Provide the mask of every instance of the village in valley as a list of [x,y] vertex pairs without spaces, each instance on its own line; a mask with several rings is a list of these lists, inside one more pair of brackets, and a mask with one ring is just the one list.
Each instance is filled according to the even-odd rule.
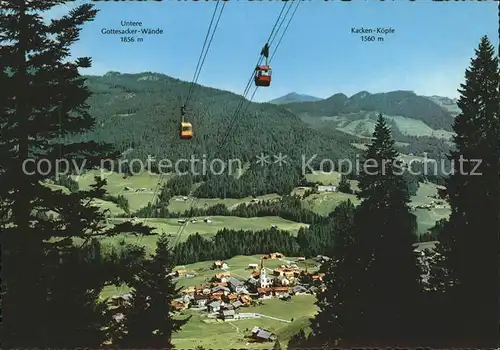
[[[293,319],[286,319],[267,311],[265,300],[278,300],[283,303],[280,309],[286,310],[295,299],[308,296],[307,302],[313,306],[317,293],[325,289],[324,274],[319,271],[323,263],[330,260],[326,255],[308,259],[304,257],[286,257],[277,251],[263,256],[245,256],[235,257],[229,260],[235,261],[234,266],[231,262],[221,260],[197,263],[186,266],[178,266],[169,274],[181,289],[171,304],[178,314],[197,314],[202,322],[212,324],[255,319],[253,328],[248,328],[243,336],[249,345],[275,341],[278,337],[271,329],[261,326],[261,320],[265,319],[287,324],[291,324]],[[435,257],[435,242],[414,243],[414,252],[423,268],[422,281],[426,281],[429,275],[428,262]],[[131,298],[130,292],[110,297],[110,302],[117,307],[124,306]],[[243,263],[251,259],[259,262]]]
[[[294,297],[306,295],[315,296],[317,292],[324,290],[323,273],[318,272],[322,263],[330,259],[325,256],[318,256],[312,259],[301,257],[291,258],[287,260],[283,254],[276,252],[261,256],[259,263],[248,263],[243,270],[247,273],[243,275],[240,267],[233,274],[230,263],[221,260],[213,262],[208,269],[201,268],[195,269],[184,266],[178,267],[170,274],[179,286],[185,286],[171,303],[178,312],[187,311],[199,313],[207,322],[211,323],[255,319],[255,326],[246,335],[249,342],[260,342],[273,341],[277,338],[273,332],[259,325],[259,319],[266,318],[290,324],[293,320],[285,319],[252,311],[254,307],[264,305],[264,300],[277,299],[284,303],[291,302]],[[114,296],[110,299],[115,305],[120,306],[132,297],[128,292],[119,296]]]

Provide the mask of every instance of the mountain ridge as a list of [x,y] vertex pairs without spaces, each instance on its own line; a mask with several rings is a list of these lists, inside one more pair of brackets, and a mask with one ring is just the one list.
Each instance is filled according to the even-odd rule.
[[[442,106],[448,100],[434,98],[434,100],[428,97],[421,96],[412,91],[402,90],[398,90],[389,92],[372,94],[366,91],[361,91],[349,97],[342,93],[335,94],[323,100],[310,102],[293,102],[282,106],[300,117],[335,118],[346,118],[351,120],[362,119],[366,118],[366,113],[382,113],[383,115],[408,118],[421,121],[434,130],[443,130],[451,133],[454,117],[450,111]],[[441,104],[437,103],[442,100]]]
[[295,102],[310,102],[322,100],[322,98],[320,98],[313,96],[305,94],[301,94],[294,92],[292,92],[277,98],[271,100],[266,103],[268,103],[280,105]]
[[443,96],[433,95],[431,96],[422,96],[429,99],[440,106],[445,109],[454,117],[461,113],[460,109],[457,104],[458,100],[457,98],[451,98]]
[[[88,88],[94,93],[88,101],[91,113],[96,119],[94,130],[81,137],[87,140],[111,142],[122,151],[135,149],[131,157],[146,158],[149,154],[160,157],[168,156],[169,159],[188,158],[190,154],[209,154],[213,156],[214,150],[227,132],[242,97],[234,93],[210,87],[197,85],[195,95],[188,107],[187,121],[192,122],[195,135],[192,141],[179,140],[178,133],[181,107],[192,84],[160,73],[147,72],[128,74],[109,72],[103,75],[86,75]],[[385,99],[375,99],[377,104],[369,113],[358,108],[342,116],[308,115],[315,112],[314,108],[306,110],[306,116],[289,109],[290,105],[250,102],[243,102],[243,111],[223,150],[223,157],[234,157],[247,161],[261,152],[268,153],[282,152],[318,154],[318,158],[338,159],[353,154],[352,143],[371,136],[374,119]],[[421,142],[405,136],[425,136],[449,140],[449,135],[442,137],[438,134],[450,132],[433,130],[420,120],[393,116],[383,113],[393,129],[393,137],[400,142]],[[364,90],[350,97],[342,93],[334,94],[327,99],[313,102],[292,103],[291,106],[314,106],[318,104],[343,105],[349,100],[362,100],[372,95]],[[415,93],[402,91],[397,94],[399,99],[413,98]],[[425,102],[440,108],[426,97]],[[417,104],[414,114],[420,114]]]

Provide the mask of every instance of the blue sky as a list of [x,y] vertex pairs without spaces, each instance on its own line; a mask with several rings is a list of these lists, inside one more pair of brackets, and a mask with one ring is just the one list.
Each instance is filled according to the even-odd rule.
[[[494,1],[485,3],[475,2],[388,1],[384,2],[355,0],[348,2],[315,0],[301,3],[273,59],[273,81],[271,87],[258,89],[254,101],[266,101],[293,91],[324,98],[339,92],[351,95],[364,89],[372,93],[396,90],[414,90],[417,94],[456,97],[458,87],[481,36],[488,35],[493,44],[498,48],[498,4]],[[165,1],[161,2],[124,2],[96,3],[100,11],[95,21],[84,25],[80,41],[73,48],[73,56],[92,56],[94,65],[82,73],[101,75],[111,70],[130,73],[148,71],[160,72],[183,80],[191,81],[216,2]],[[253,2],[232,0],[227,2],[213,41],[197,83],[241,94],[282,7],[282,2],[276,1]],[[146,28],[162,28],[165,34],[144,36],[143,43],[120,43],[120,35],[102,35],[101,28],[120,28],[121,20],[141,21]],[[351,34],[351,27],[393,27],[396,33],[386,35],[384,42],[362,42],[359,34]],[[57,16],[65,12],[66,8],[58,7],[49,16]]]

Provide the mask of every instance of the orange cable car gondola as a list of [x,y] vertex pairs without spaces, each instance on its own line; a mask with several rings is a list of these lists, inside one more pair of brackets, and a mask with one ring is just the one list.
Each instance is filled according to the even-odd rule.
[[193,136],[193,131],[192,124],[188,122],[181,122],[180,129],[180,138],[185,139],[191,139]]
[[268,63],[269,49],[269,45],[270,44],[266,43],[261,52],[261,55],[265,57],[265,65],[255,67],[255,72],[254,79],[256,87],[269,87],[271,83],[271,78],[272,72],[271,68]]
[[181,108],[181,114],[180,133],[180,138],[183,139],[191,139],[193,136],[193,128],[191,123],[187,122],[184,121],[184,119],[186,107],[184,104]]

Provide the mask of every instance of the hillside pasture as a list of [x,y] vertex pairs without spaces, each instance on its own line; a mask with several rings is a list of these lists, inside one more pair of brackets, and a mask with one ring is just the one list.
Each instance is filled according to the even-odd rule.
[[[324,116],[320,119],[325,122],[330,122],[335,125],[336,129],[345,133],[363,138],[369,137],[373,134],[376,122],[376,116],[379,112],[365,112],[363,117],[363,113],[358,113],[355,118],[347,116]],[[439,129],[433,129],[421,120],[400,116],[383,115],[387,119],[394,123],[399,131],[403,134],[411,136],[427,136],[450,140],[454,133]]]
[[176,196],[172,198],[170,202],[168,207],[169,211],[182,213],[188,210],[192,207],[203,208],[207,208],[215,205],[220,204],[226,205],[229,209],[233,209],[237,206],[243,203],[249,204],[253,200],[257,201],[274,200],[280,199],[280,196],[276,194],[270,194],[254,197],[237,198],[227,198],[223,199],[219,198],[196,198],[192,197]]
[[355,205],[359,204],[359,200],[357,199],[356,195],[339,192],[323,192],[321,193],[313,194],[305,199],[303,201],[303,207],[321,215],[326,216],[336,208],[340,203],[344,201],[351,200]]
[[[299,228],[307,225],[286,220],[276,217],[252,218],[226,217],[215,217],[210,224],[199,221],[195,223],[188,223],[180,240],[183,241],[190,234],[197,232],[202,235],[211,236],[223,228],[254,230],[261,230],[276,225],[281,229],[289,231],[296,235]],[[158,175],[153,175],[146,173],[124,178],[118,173],[101,172],[109,182],[106,187],[111,195],[124,195],[129,201],[132,212],[144,206],[153,199],[153,192],[159,179]],[[234,209],[238,204],[266,200],[276,200],[281,197],[276,194],[270,194],[255,198],[249,197],[238,199],[230,198],[222,199],[218,198],[210,199],[176,196],[171,199],[168,209],[173,212],[183,212],[194,206],[201,208],[206,208],[218,204],[224,204],[230,209]],[[341,202],[349,199],[355,204],[360,203],[355,195],[338,192],[322,192],[310,195],[302,200],[303,207],[311,210],[321,215],[327,215]],[[449,216],[449,209],[446,203],[429,209],[418,209],[414,210],[419,225],[418,232],[423,233],[433,226],[436,221]],[[437,186],[429,183],[421,183],[417,194],[411,198],[412,206],[432,205],[437,193]],[[174,236],[179,229],[178,219],[148,219],[147,223],[158,233],[163,232]],[[314,174],[307,174],[306,179],[311,182],[317,182],[327,185],[338,185],[340,180],[340,172],[318,172]],[[104,210],[109,210],[109,216],[113,217],[125,213],[114,203],[96,198],[93,202]],[[87,189],[94,181],[94,176],[101,176],[100,171],[94,170],[75,178],[82,189]],[[144,237],[141,240],[149,250],[156,245],[156,236]],[[413,159],[424,160],[422,157],[405,155],[401,155],[402,160],[409,161]],[[304,195],[307,188],[296,188],[292,193],[300,196]],[[67,188],[52,184],[45,184],[53,189],[68,192]],[[352,190],[358,190],[357,181],[350,180]],[[127,242],[135,237],[118,237],[114,239],[124,238]],[[125,219],[111,219],[110,223],[117,222]],[[162,182],[167,181],[169,177],[165,177]],[[200,221],[204,218],[193,218]]]
[[[338,186],[341,178],[341,173],[336,171],[326,172],[321,172],[319,171],[313,174],[306,174],[306,180],[310,182],[314,182],[321,183],[324,185],[333,185]],[[349,180],[351,185],[351,189],[355,191],[359,190],[358,185],[358,180]]]
[[[104,170],[93,170],[80,175],[71,177],[79,184],[80,189],[89,189],[92,183],[93,185],[95,176],[101,176],[107,180],[106,190],[111,195],[116,196],[121,195],[125,197],[129,202],[130,211],[133,212],[156,200],[158,192],[155,197],[155,190],[160,179],[160,175],[156,174],[150,174],[146,172],[126,177],[121,174]],[[218,204],[223,204],[232,209],[242,203],[250,203],[254,198],[252,197],[246,197],[237,199],[233,198],[196,198],[189,196],[174,196],[170,201],[168,209],[172,212],[178,212],[182,213],[192,207],[205,208]],[[256,200],[271,200],[281,198],[276,193],[255,197]],[[123,214],[123,211],[112,204],[102,203],[104,207],[112,209],[112,215]],[[163,175],[160,183],[162,185],[169,181],[173,175]],[[200,183],[193,186],[193,189],[200,185]],[[66,188],[61,186],[53,185],[52,186]]]
[[[453,136],[453,133],[445,130],[436,130],[430,127],[421,120],[419,120],[402,116],[394,116],[384,115],[384,118],[394,122],[399,131],[403,134],[413,136],[429,136],[438,138],[449,139]],[[376,121],[371,118],[364,118],[366,119],[357,120],[342,124],[338,129],[350,134],[364,136],[373,134]]]
[[240,312],[258,313],[290,321],[293,319],[292,324],[276,320],[265,318],[238,320],[229,322],[219,321],[209,321],[199,313],[188,311],[177,317],[185,317],[189,315],[193,315],[190,321],[178,333],[173,336],[173,342],[176,347],[184,349],[193,348],[200,345],[208,349],[226,349],[235,348],[256,349],[271,348],[274,343],[249,343],[245,336],[249,335],[253,327],[261,327],[269,330],[277,335],[282,347],[285,347],[291,336],[300,329],[308,330],[310,323],[309,319],[317,313],[317,308],[314,304],[316,298],[311,295],[293,296],[291,300],[287,302],[277,299],[264,300],[260,306],[242,308]]
[[[411,206],[423,206],[430,205],[431,209],[426,209],[418,208],[413,211],[417,218],[418,228],[418,233],[421,234],[433,227],[438,220],[449,217],[451,212],[449,204],[436,198],[438,193],[439,186],[431,183],[420,183],[416,195],[411,197]],[[436,200],[442,202],[441,204],[436,204]]]
[[[92,170],[80,175],[71,177],[77,181],[81,189],[89,189],[91,184],[95,182],[94,177],[99,176],[107,180],[107,184],[105,188],[109,194],[114,196],[123,195],[129,202],[129,207],[132,212],[146,206],[149,202],[153,202],[156,198],[154,192],[160,179],[160,175],[156,174],[143,173],[125,177],[121,174],[104,170]],[[161,179],[162,184],[166,183],[171,177],[170,175],[164,175]]]
[[449,217],[451,212],[449,208],[434,208],[430,210],[424,209],[417,209],[412,213],[416,214],[418,226],[417,233],[422,234],[426,232],[430,229],[435,225],[436,221]]
[[[124,211],[115,204],[115,203],[96,198],[91,200],[91,204],[99,208],[104,211],[107,211],[109,216],[114,216],[124,214]],[[70,194],[70,190],[67,187],[59,185],[54,184],[49,182],[44,182],[43,185],[55,191],[61,191],[66,194]]]
[[[204,222],[204,217],[194,217],[190,220],[196,220],[196,222],[188,222],[184,229],[180,238],[179,242],[185,241],[189,235],[196,233],[206,237],[214,236],[219,231],[225,228],[236,230],[242,230],[257,231],[271,228],[275,224],[279,230],[289,231],[292,235],[296,235],[301,227],[308,227],[308,224],[298,223],[278,217],[268,217],[246,218],[227,216],[215,216],[210,218],[211,222],[209,223]],[[171,236],[173,241],[176,235],[183,223],[177,222],[182,219],[168,219],[158,218],[140,219],[133,220],[138,223],[142,223],[154,229],[153,233],[164,233]],[[152,236],[145,236],[140,239],[141,244],[145,246],[147,251],[151,252],[155,250],[157,235]],[[139,238],[127,235],[121,235],[107,239],[113,242],[123,239],[128,242],[137,242]],[[109,224],[119,223],[130,219],[111,218],[107,220]]]

